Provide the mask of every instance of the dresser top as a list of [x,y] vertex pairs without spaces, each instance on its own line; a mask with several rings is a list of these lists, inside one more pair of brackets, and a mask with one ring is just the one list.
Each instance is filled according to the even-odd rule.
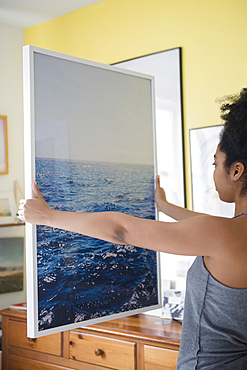
[[[159,342],[163,341],[169,344],[176,345],[180,345],[182,326],[180,323],[155,316],[143,314],[140,314],[112,320],[93,325],[84,326],[81,330],[89,330],[95,332],[113,334],[140,339],[155,341]],[[14,309],[6,309],[1,311],[0,310],[0,315],[22,320],[26,321],[26,311]],[[77,331],[81,329],[76,329]]]

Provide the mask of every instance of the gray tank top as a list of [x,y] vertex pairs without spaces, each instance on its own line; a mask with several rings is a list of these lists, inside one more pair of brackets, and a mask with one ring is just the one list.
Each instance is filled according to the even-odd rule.
[[219,370],[226,370],[230,369],[239,370],[247,370],[247,288],[241,289],[230,288],[220,283],[212,277],[205,267],[203,257],[197,257],[189,270],[187,276],[187,282],[184,317],[182,329],[182,335],[180,348],[177,365],[177,370],[192,370],[196,369]]

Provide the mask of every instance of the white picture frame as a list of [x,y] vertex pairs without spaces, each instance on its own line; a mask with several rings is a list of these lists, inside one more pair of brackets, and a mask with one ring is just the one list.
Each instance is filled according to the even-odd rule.
[[[32,183],[36,179],[44,197],[52,207],[66,210],[76,210],[80,207],[90,212],[109,209],[124,211],[122,200],[128,192],[125,187],[134,179],[138,182],[139,176],[147,176],[142,184],[134,184],[132,188],[134,198],[128,197],[129,214],[156,219],[154,196],[154,179],[156,172],[155,120],[153,88],[154,78],[150,76],[26,45],[24,49],[24,93],[25,157],[25,198],[32,198]],[[95,263],[96,259],[101,259],[87,275],[88,280],[81,276],[80,281],[72,282],[73,275],[60,277],[56,274],[61,272],[60,266],[66,264],[65,269],[74,268],[74,279],[81,271],[78,261],[81,251],[71,246],[86,237],[73,236],[67,244],[67,236],[57,235],[57,231],[32,225],[26,223],[27,269],[27,314],[28,336],[33,338],[134,314],[161,307],[159,253],[131,247],[115,246],[111,251],[109,246],[99,246],[99,242],[94,240],[88,249],[86,267]],[[88,289],[87,284],[97,284],[88,277],[97,274],[97,270],[110,258],[112,276],[118,271],[117,277],[112,278],[113,284],[109,284],[100,277],[100,284],[97,291],[99,302],[109,299],[111,288],[117,304],[104,303],[99,310],[96,297],[88,302],[81,293]],[[54,258],[65,253],[57,265],[51,258],[44,244],[48,244]],[[126,285],[120,283],[118,293],[116,287],[121,279],[121,269],[125,269]],[[75,186],[81,187],[90,201],[83,200]],[[63,296],[54,301],[54,295],[61,291],[68,292],[67,297]],[[144,259],[146,268],[135,277],[139,266],[143,265]],[[98,187],[94,197],[90,199],[90,188]],[[78,307],[83,307],[86,300],[89,313]],[[75,187],[62,187],[70,181]],[[47,292],[54,285],[53,297]],[[119,199],[112,200],[118,189]],[[145,289],[151,289],[150,299],[146,293]],[[142,258],[142,263],[136,264],[135,259]],[[125,259],[128,253],[133,254],[133,258]],[[122,297],[130,295],[125,304]],[[97,309],[94,313],[92,307],[97,303]],[[148,205],[149,209],[141,208],[143,204]],[[132,288],[128,278],[134,280]],[[96,181],[92,171],[97,171]],[[66,284],[62,287],[58,286],[61,281]],[[98,173],[97,165],[99,161],[101,166]],[[80,283],[84,278],[85,282],[83,288]],[[67,246],[60,250],[61,243]],[[85,173],[87,177],[78,179]],[[92,248],[96,248],[95,253],[91,253]],[[73,209],[69,209],[69,204],[73,205]],[[120,264],[118,258],[123,259]],[[98,186],[101,181],[104,185]]]
[[16,216],[16,205],[15,200],[14,193],[10,191],[1,191],[0,194],[0,224],[10,224],[15,222]]
[[213,167],[215,153],[220,140],[220,134],[223,128],[223,125],[219,125],[215,126],[211,126],[191,129],[190,134],[191,169],[193,210],[196,212],[206,213],[211,215],[231,218],[234,214],[234,204],[221,201],[215,188],[215,185],[213,179],[214,165]]

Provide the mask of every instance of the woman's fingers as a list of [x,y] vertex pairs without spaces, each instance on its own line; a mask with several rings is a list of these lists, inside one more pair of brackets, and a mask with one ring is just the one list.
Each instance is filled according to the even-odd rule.
[[36,181],[34,181],[33,184],[33,189],[34,197],[37,198],[43,198],[41,193],[39,189]]
[[160,177],[158,174],[156,177],[156,187],[160,187]]
[[17,216],[22,222],[24,219],[24,205],[25,203],[23,199],[21,201],[20,199],[19,209],[17,215]]
[[[21,199],[19,202],[19,209],[17,215],[18,218],[22,221],[26,221],[25,218],[25,206],[27,202],[27,200],[25,199]],[[42,199],[43,201],[43,198],[35,180],[33,183],[33,187],[34,199]]]

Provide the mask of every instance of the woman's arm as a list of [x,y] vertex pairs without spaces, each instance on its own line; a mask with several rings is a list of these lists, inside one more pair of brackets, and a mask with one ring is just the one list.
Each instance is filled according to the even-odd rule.
[[218,230],[222,230],[223,226],[219,226],[218,223],[227,222],[211,216],[197,217],[190,218],[180,222],[171,223],[167,223],[139,218],[116,212],[84,213],[68,212],[52,210],[44,200],[35,182],[33,188],[35,198],[21,201],[19,213],[21,219],[31,223],[46,225],[71,231],[118,244],[128,244],[163,252],[184,255],[213,255],[216,251],[221,239]]
[[178,206],[168,202],[166,198],[166,195],[164,190],[160,185],[160,180],[159,176],[156,176],[156,183],[155,198],[157,209],[158,211],[163,213],[177,221],[179,221],[184,220],[188,218],[200,216],[205,214],[192,211],[185,208],[181,207]]

